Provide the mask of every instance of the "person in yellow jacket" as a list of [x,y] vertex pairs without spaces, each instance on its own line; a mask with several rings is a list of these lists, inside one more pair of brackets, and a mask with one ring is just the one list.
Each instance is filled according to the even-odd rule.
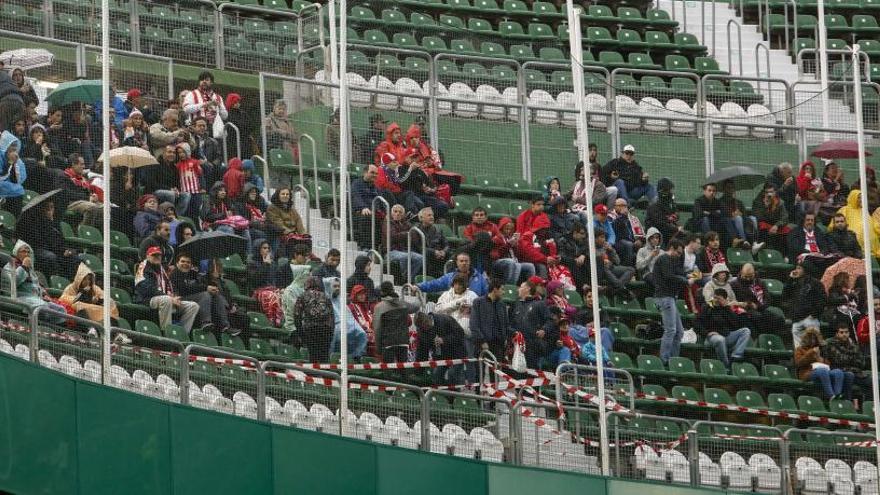
[[[76,311],[78,315],[100,323],[103,318],[103,301],[104,293],[95,280],[95,274],[82,262],[78,268],[73,282],[66,287],[59,299],[64,302],[71,305]],[[111,301],[111,317],[115,319],[120,318],[115,301]]]
[[[853,190],[848,194],[846,205],[839,209],[838,213],[844,215],[846,219],[847,228],[855,234],[859,244],[864,251],[864,241],[862,225],[861,190]],[[872,253],[874,257],[880,257],[880,207],[869,216]],[[833,229],[834,225],[832,221],[830,229]]]

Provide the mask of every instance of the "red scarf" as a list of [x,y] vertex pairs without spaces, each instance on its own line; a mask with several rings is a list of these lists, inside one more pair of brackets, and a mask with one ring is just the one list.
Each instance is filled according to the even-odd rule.
[[764,290],[761,284],[757,283],[755,279],[749,287],[752,293],[755,297],[759,305],[763,306],[764,302]]
[[726,263],[725,253],[719,249],[712,251],[708,248],[706,248],[705,253],[710,270],[715,265],[721,263]]
[[246,203],[246,207],[250,215],[252,221],[264,221],[264,213],[256,206],[250,203]]
[[806,241],[805,248],[811,253],[819,253],[819,248],[816,239],[816,233],[814,229],[813,231],[809,232],[805,231],[805,243]]
[[98,199],[103,202],[103,190],[100,188],[91,184],[86,178],[78,175],[74,172],[72,168],[67,168],[64,172],[67,177],[77,186],[82,188],[87,189],[92,193],[97,195]]

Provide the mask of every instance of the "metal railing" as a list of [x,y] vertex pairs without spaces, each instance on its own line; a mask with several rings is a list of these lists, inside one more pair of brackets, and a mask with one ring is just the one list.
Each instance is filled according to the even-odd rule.
[[[391,220],[391,206],[387,200],[383,197],[378,195],[373,200],[371,206],[371,216],[370,220],[371,224],[371,251],[378,252],[376,244],[376,224],[377,212],[378,210],[376,206],[377,201],[383,204],[385,208],[385,214],[384,218],[385,226],[385,243],[384,247],[387,253],[391,251],[391,234],[390,230]],[[388,264],[385,268],[387,274],[390,274],[390,259]]]
[[412,284],[413,277],[412,272],[412,236],[414,232],[420,237],[421,241],[422,269],[423,278],[427,278],[427,260],[428,256],[426,242],[426,236],[422,230],[417,226],[412,226],[407,233],[407,284]]
[[[311,212],[309,211],[310,205],[310,193],[306,187],[302,184],[294,184],[291,188],[291,196],[295,192],[299,192],[305,197],[306,201],[305,221],[306,225],[306,231],[311,234]],[[290,200],[293,202],[293,198]],[[295,208],[295,202],[293,207]]]

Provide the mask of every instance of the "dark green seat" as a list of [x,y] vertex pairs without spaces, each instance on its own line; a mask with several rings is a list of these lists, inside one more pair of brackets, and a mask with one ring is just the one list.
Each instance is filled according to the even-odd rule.
[[636,369],[629,355],[625,353],[618,352],[614,352],[611,356],[612,362],[615,368],[630,370]]
[[774,387],[783,388],[790,388],[795,387],[799,388],[808,386],[812,386],[812,384],[797,379],[792,376],[789,369],[785,366],[772,364],[767,364],[763,366],[763,375],[769,379],[769,385]]
[[734,402],[727,391],[723,389],[719,388],[710,388],[705,388],[703,395],[706,402],[714,404],[734,404]]
[[658,356],[642,354],[637,357],[638,373],[644,375],[651,375],[660,376],[667,375],[668,373]]
[[726,253],[727,257],[727,264],[732,267],[740,267],[746,263],[754,263],[754,260],[752,256],[751,251],[743,249],[735,248],[732,247],[727,249]]
[[673,398],[680,400],[696,401],[700,401],[701,399],[698,392],[694,388],[690,386],[684,386],[678,385],[672,387],[672,394]]
[[699,40],[693,34],[680,32],[674,35],[674,43],[676,44],[676,48],[680,53],[688,55],[698,55],[698,56],[706,54],[707,48],[699,43]]
[[180,326],[175,324],[171,324],[163,330],[164,335],[168,338],[182,342],[190,342],[190,338],[186,331]]
[[667,55],[665,58],[665,69],[670,71],[689,72],[692,70],[689,62],[687,58],[681,55]]
[[775,411],[793,412],[796,413],[802,412],[798,407],[794,399],[791,395],[784,393],[770,393],[767,399],[769,409]]
[[587,36],[585,40],[586,44],[590,46],[594,46],[602,48],[612,48],[618,45],[618,41],[612,38],[607,28],[600,26],[591,26],[587,28]]
[[719,382],[726,382],[728,383],[737,381],[737,378],[728,374],[727,370],[722,362],[716,359],[703,358],[700,362],[700,372],[704,375],[706,375],[705,379],[708,381]]
[[668,363],[668,371],[677,378],[682,379],[699,378],[701,373],[698,373],[692,360],[685,357],[670,357]]
[[214,335],[210,332],[194,329],[192,332],[192,341],[197,344],[210,347],[218,347],[218,344]]
[[738,362],[731,365],[731,374],[743,381],[758,384],[767,382],[769,379],[760,375],[756,367],[752,363],[746,362]]
[[652,50],[674,50],[676,46],[669,38],[665,32],[653,30],[647,30],[644,35],[644,40]]
[[670,397],[670,395],[666,389],[666,388],[661,385],[655,384],[645,384],[641,386],[641,392],[645,395],[659,397]]
[[766,404],[762,396],[756,392],[748,390],[741,390],[736,393],[736,403],[738,406],[751,408],[766,409]]

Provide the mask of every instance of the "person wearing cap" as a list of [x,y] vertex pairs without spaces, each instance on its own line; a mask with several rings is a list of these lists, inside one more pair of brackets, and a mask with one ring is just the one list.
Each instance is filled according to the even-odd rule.
[[599,204],[594,207],[594,229],[603,229],[606,235],[606,240],[610,245],[614,246],[616,242],[616,236],[612,219],[609,216],[609,210],[607,206],[603,204]]
[[78,154],[72,154],[69,158],[70,166],[64,171],[64,175],[60,185],[63,191],[61,209],[75,212],[82,215],[82,225],[87,225],[98,227],[102,226],[103,210],[102,206],[103,200],[103,190],[90,182],[85,175],[85,160]]
[[613,205],[613,211],[609,212],[609,216],[612,220],[616,240],[614,246],[617,251],[620,255],[624,265],[631,266],[635,264],[635,255],[641,248],[644,244],[646,239],[646,234],[640,219],[636,216],[631,214],[626,200],[622,198],[615,198]]
[[134,301],[140,304],[148,305],[153,309],[159,310],[159,327],[164,330],[172,323],[172,315],[177,314],[181,327],[189,334],[200,309],[197,303],[183,300],[178,296],[174,295],[173,285],[162,263],[162,249],[157,246],[151,246],[146,251],[146,259],[138,264],[135,271]]
[[251,156],[259,150],[259,146],[257,146],[255,136],[256,135],[254,122],[242,108],[242,98],[240,94],[232,92],[227,94],[225,104],[228,114],[227,122],[235,126],[238,130],[237,134],[233,131],[227,132],[226,139],[227,148],[229,155],[224,158],[227,160],[238,154],[238,145],[241,145],[241,155],[246,156]]
[[649,176],[635,160],[635,147],[628,143],[623,149],[620,157],[610,160],[601,170],[602,181],[606,184],[611,184],[617,188],[618,196],[625,199],[630,203],[644,196],[652,203],[657,200],[657,192],[653,185],[649,183]]
[[373,329],[375,336],[377,351],[381,354],[383,362],[407,362],[409,347],[409,315],[414,314],[420,309],[418,305],[401,300],[394,289],[393,283],[389,281],[383,281],[380,286],[381,301],[376,305],[373,316]]
[[205,179],[205,184],[211,184],[223,178],[223,160],[222,145],[209,132],[208,121],[205,117],[197,116],[192,121],[192,138],[195,144],[191,148],[191,156],[199,160]]
[[214,78],[213,74],[208,71],[202,71],[198,77],[198,87],[188,92],[182,103],[183,111],[192,119],[198,116],[205,117],[209,125],[213,125],[214,119],[219,116],[224,122],[228,116],[223,98],[213,90]]
[[156,225],[152,234],[142,240],[139,246],[139,257],[145,258],[148,250],[153,247],[157,247],[161,250],[162,256],[162,261],[165,266],[170,266],[174,261],[175,252],[173,247],[170,242],[171,234],[171,225],[168,220],[162,219]]
[[384,152],[380,158],[380,163],[375,183],[378,193],[382,195],[389,204],[402,204],[410,215],[415,215],[424,207],[424,203],[415,196],[412,191],[404,189],[403,186],[408,177],[408,168],[405,172],[401,166],[397,155],[390,152]]

